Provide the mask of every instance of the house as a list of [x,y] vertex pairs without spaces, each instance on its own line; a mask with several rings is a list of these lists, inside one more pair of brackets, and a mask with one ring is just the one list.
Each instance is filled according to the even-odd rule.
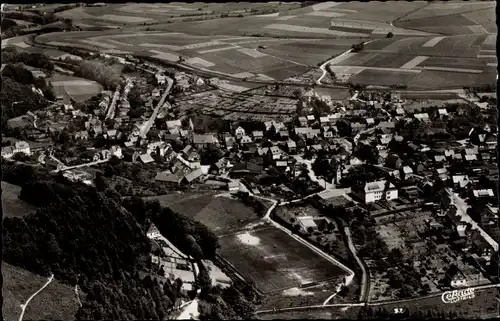
[[154,162],[154,160],[151,156],[151,155],[146,153],[144,154],[139,155],[139,157],[140,161],[144,164],[146,164]]
[[280,148],[276,146],[273,146],[269,148],[269,153],[271,157],[273,160],[280,159],[283,153],[281,149]]
[[157,181],[174,184],[175,185],[179,185],[184,178],[184,174],[182,171],[178,171],[174,173],[173,173],[169,171],[165,171],[163,172],[158,173],[155,177],[155,181]]
[[394,154],[390,154],[386,159],[386,167],[397,170],[401,168],[402,164],[402,161],[398,155]]
[[384,199],[387,200],[398,199],[398,191],[395,186],[391,183],[385,180],[380,180],[382,181],[377,181],[365,184],[363,191],[363,198],[365,203],[369,203]]
[[413,171],[411,167],[409,166],[404,166],[402,169],[402,175],[404,179],[408,179],[413,173]]
[[289,153],[295,153],[296,151],[297,146],[295,142],[294,141],[289,139],[286,143],[287,149]]
[[16,141],[14,145],[14,151],[13,149],[14,154],[19,153],[23,153],[27,155],[31,155],[30,147],[28,143],[25,141]]
[[393,122],[387,122],[383,121],[378,124],[378,127],[384,131],[385,132],[390,133],[388,132],[393,132],[395,129],[395,125],[397,125]]
[[314,232],[318,230],[318,227],[313,217],[309,216],[306,216],[298,218],[299,223],[301,228],[301,232],[303,233],[307,233]]
[[260,141],[264,136],[264,135],[262,131],[254,131],[253,130],[252,135],[255,141]]
[[313,123],[315,120],[315,116],[313,115],[307,115],[307,121],[311,123]]
[[357,133],[365,129],[366,129],[366,124],[364,124],[357,122],[353,122],[355,123],[351,123],[351,129],[353,133]]
[[279,133],[280,139],[285,140],[287,140],[289,137],[289,132],[287,130],[283,130],[283,128]]
[[308,119],[306,117],[302,116],[303,117],[299,117],[298,120],[301,127],[307,127],[308,123]]
[[247,135],[245,135],[241,137],[240,143],[243,144],[248,144],[253,143],[253,142],[252,138]]
[[155,88],[152,92],[152,97],[156,97],[154,98],[160,97],[160,93],[159,89]]
[[122,160],[123,156],[122,150],[120,146],[112,146],[109,151],[111,156],[114,156]]
[[385,146],[389,145],[389,144],[393,138],[393,135],[391,134],[382,134],[380,137],[380,144]]
[[466,278],[457,266],[453,264],[446,272],[445,277],[445,283],[450,286],[454,288],[457,288],[467,286]]
[[109,139],[115,139],[117,136],[117,130],[115,129],[111,130],[106,131],[106,137]]
[[237,139],[241,139],[246,133],[244,129],[240,126],[238,127],[237,127],[235,131],[235,135]]
[[225,158],[222,158],[218,161],[211,167],[211,171],[215,173],[220,175],[225,173],[227,169],[229,169],[231,166],[230,161]]
[[236,141],[234,137],[232,136],[228,136],[224,138],[226,147],[226,149],[230,150],[231,149],[236,145]]
[[201,149],[205,148],[211,145],[216,145],[216,147],[219,143],[218,139],[213,135],[211,134],[193,134],[193,144],[194,144],[196,148]]
[[442,108],[438,109],[438,114],[440,118],[442,118],[449,115],[448,114],[448,113],[446,109],[445,108]]
[[181,128],[182,126],[181,120],[180,119],[176,120],[166,121],[166,126],[168,130],[177,128]]
[[474,197],[478,198],[489,197],[494,197],[494,193],[492,189],[482,189],[480,190],[473,190],[473,193]]
[[244,162],[234,165],[229,171],[229,176],[232,178],[236,178],[250,175],[251,176],[256,176],[262,174],[263,172],[262,166],[249,162]]
[[198,168],[185,175],[184,179],[190,184],[200,179],[203,175],[203,170],[200,168]]
[[74,138],[77,140],[87,140],[89,139],[89,135],[87,131],[79,131],[75,133]]
[[14,154],[14,148],[11,146],[1,147],[1,155],[2,157],[7,159],[11,158]]
[[427,113],[417,113],[419,114],[414,114],[414,117],[418,120],[422,122],[428,122],[430,121],[429,116],[429,114]]
[[367,126],[371,126],[375,124],[375,122],[374,118],[366,118],[365,121],[367,125]]

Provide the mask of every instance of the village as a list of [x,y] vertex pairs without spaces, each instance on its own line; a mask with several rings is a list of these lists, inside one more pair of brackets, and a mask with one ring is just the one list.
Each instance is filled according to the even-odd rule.
[[[218,96],[218,90],[210,91],[210,80],[183,72],[171,71],[146,63],[141,66],[156,78],[153,91],[140,95],[141,113],[131,107],[129,92],[142,80],[124,75],[122,84],[113,92],[103,91],[86,110],[76,108],[69,95],[59,94],[51,107],[24,115],[21,119],[30,125],[19,132],[24,139],[7,137],[1,151],[3,158],[17,161],[34,162],[60,173],[67,179],[93,185],[98,167],[117,181],[115,188],[125,195],[153,196],[179,190],[219,189],[237,193],[243,184],[247,191],[282,202],[313,196],[329,209],[343,208],[366,213],[372,219],[379,238],[387,245],[389,257],[400,256],[392,263],[414,262],[408,268],[419,275],[409,290],[386,264],[372,253],[361,254],[370,271],[371,300],[412,296],[416,292],[430,293],[440,289],[489,284],[495,281],[498,264],[498,205],[496,201],[497,161],[497,132],[492,101],[481,94],[469,94],[448,104],[420,106],[397,93],[354,88],[350,99],[336,100],[311,88],[297,90],[294,98],[278,99],[275,106],[250,96],[238,108],[247,108],[250,116],[237,121],[225,120],[228,125],[209,131],[199,126],[198,108],[215,110],[223,115],[231,106],[220,102],[235,95],[228,93]],[[190,290],[196,276],[196,266],[167,240],[159,237],[154,228],[148,235],[167,252],[152,258],[153,262],[163,267],[162,275],[182,278],[186,292]],[[307,236],[323,234],[321,240],[335,238],[336,218],[299,213],[281,219],[299,222],[298,233]],[[252,106],[260,103],[259,109],[271,108],[270,116],[259,112],[252,118]],[[360,252],[364,245],[354,234],[356,246]],[[277,119],[271,119],[283,111],[287,111]],[[229,279],[221,272],[223,283]]]

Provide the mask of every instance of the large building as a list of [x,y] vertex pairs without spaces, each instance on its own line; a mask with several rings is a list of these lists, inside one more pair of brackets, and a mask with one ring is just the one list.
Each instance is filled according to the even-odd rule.
[[365,203],[369,203],[374,202],[380,200],[390,200],[398,198],[398,191],[396,187],[391,183],[385,180],[371,182],[365,184],[363,191],[363,198]]

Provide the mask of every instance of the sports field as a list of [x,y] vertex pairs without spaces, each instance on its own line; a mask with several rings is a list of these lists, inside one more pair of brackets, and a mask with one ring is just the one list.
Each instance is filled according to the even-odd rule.
[[219,253],[235,267],[242,275],[255,281],[257,288],[264,293],[268,293],[302,286],[309,283],[322,281],[347,275],[346,271],[328,261],[280,230],[270,225],[262,225],[246,231],[222,237],[219,240],[221,246]]

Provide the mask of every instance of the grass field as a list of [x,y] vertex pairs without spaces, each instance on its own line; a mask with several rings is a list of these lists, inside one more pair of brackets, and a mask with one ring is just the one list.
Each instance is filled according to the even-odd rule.
[[94,81],[76,77],[59,74],[55,74],[54,76],[48,79],[52,84],[56,92],[63,90],[77,102],[81,102],[86,100],[98,94],[102,91],[102,86]]
[[[62,284],[58,280],[53,280],[47,287],[31,300],[25,312],[23,320],[75,320],[75,315],[79,307],[73,287]],[[47,278],[38,275],[6,263],[2,262],[3,288],[3,314],[4,320],[17,320],[21,312],[20,304],[25,302],[29,297],[47,282]],[[83,300],[83,295],[80,290],[80,299]]]
[[3,217],[21,217],[26,215],[36,210],[34,206],[19,199],[19,195],[21,191],[21,187],[2,181],[1,184],[2,194],[1,198],[2,202]]
[[244,276],[254,280],[258,289],[265,293],[284,290],[314,282],[318,282],[340,277],[347,274],[343,269],[331,263],[300,243],[293,240],[289,235],[274,227],[268,225],[264,225],[248,231],[222,237],[219,240],[221,246],[219,253],[231,263]]

